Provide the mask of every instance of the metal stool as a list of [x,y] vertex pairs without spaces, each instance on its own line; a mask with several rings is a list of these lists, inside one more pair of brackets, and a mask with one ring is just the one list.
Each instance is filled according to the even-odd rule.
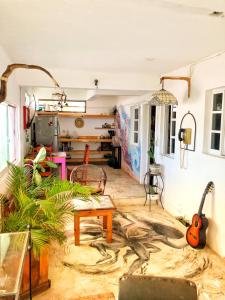
[[[164,208],[161,199],[164,188],[164,182],[161,173],[151,173],[150,169],[145,175],[144,178],[144,187],[146,195],[146,199],[144,205],[145,206],[148,199],[148,194],[150,198],[149,201],[149,210],[151,210],[151,195],[153,195],[153,193],[151,192],[155,191],[158,195],[159,193],[159,200],[161,204],[162,208]],[[159,178],[161,181],[161,187],[159,184]],[[154,181],[156,182],[154,185]]]

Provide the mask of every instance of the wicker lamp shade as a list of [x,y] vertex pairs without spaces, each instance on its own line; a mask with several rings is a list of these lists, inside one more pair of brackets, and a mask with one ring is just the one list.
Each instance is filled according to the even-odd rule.
[[178,103],[178,102],[175,96],[171,93],[163,88],[162,89],[153,93],[152,96],[150,103],[152,105],[160,106],[161,105],[177,105]]

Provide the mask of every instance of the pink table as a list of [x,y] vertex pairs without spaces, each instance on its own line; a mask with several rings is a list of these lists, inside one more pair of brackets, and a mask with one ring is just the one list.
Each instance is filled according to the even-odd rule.
[[48,157],[47,159],[52,161],[56,164],[60,164],[61,166],[61,180],[63,180],[67,179],[66,174],[66,158],[62,156],[54,156],[52,157]]

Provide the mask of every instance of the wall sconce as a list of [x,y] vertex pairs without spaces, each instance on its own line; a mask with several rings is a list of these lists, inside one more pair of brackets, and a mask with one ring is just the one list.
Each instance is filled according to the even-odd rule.
[[190,77],[186,77],[168,76],[164,76],[160,78],[160,82],[162,85],[162,89],[153,93],[152,96],[150,103],[152,105],[157,105],[155,106],[164,105],[177,105],[178,103],[177,98],[170,92],[164,89],[164,80],[183,80],[187,81],[188,85],[188,98],[190,97],[191,83],[191,79]]
[[18,68],[29,69],[34,69],[42,71],[48,75],[52,80],[53,81],[55,86],[59,88],[60,87],[58,83],[50,73],[49,71],[48,71],[44,68],[36,65],[18,64],[10,64],[12,65],[8,65],[6,69],[0,78],[1,82],[0,97],[0,103],[4,101],[7,95],[7,82],[9,77],[14,70]]

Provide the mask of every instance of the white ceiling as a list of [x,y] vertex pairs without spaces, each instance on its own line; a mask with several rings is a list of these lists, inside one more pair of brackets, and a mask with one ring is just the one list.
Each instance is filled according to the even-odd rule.
[[[67,99],[74,100],[93,100],[102,98],[105,99],[109,99],[112,97],[118,97],[124,96],[122,97],[133,96],[140,96],[145,94],[149,91],[141,90],[143,91],[133,90],[119,90],[93,89],[71,88],[63,88],[64,91],[67,96]],[[25,92],[31,95],[36,95],[34,96],[38,99],[53,99],[55,98],[53,94],[57,92],[62,92],[59,89],[50,87],[35,87],[25,86],[21,89],[24,94]]]
[[225,11],[225,0],[103,0],[5,0],[0,0],[0,43],[14,62],[21,63],[38,64],[45,67],[71,69],[96,72],[125,72],[162,74],[217,52],[225,49],[225,18],[208,16],[211,11]]

